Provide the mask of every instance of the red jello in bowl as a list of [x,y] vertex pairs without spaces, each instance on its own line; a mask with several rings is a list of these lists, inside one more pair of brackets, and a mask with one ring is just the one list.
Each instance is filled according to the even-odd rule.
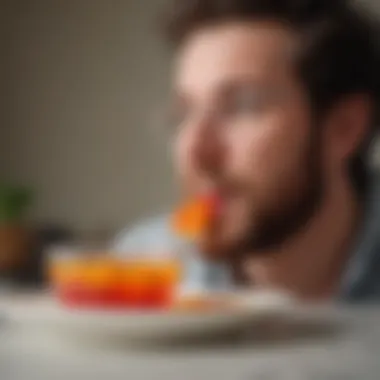
[[113,258],[108,254],[106,255],[67,256],[53,258],[49,265],[49,274],[53,290],[59,301],[66,306],[76,308],[93,308],[118,309],[122,308],[137,309],[166,308],[170,307],[174,299],[176,290],[180,279],[180,266],[176,260],[166,258],[140,259],[129,258],[125,259]]

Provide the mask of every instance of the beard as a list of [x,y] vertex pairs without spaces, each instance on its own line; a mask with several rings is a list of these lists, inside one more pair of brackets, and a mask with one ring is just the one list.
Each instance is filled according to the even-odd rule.
[[[247,255],[262,255],[279,247],[304,228],[316,213],[322,201],[324,190],[324,186],[322,174],[322,160],[319,140],[313,136],[299,156],[296,167],[291,171],[293,175],[283,184],[278,184],[276,194],[272,194],[273,201],[269,204],[251,207],[245,226],[241,232],[230,238],[226,238],[217,226],[211,226],[200,243],[202,251],[208,259],[213,259],[230,261],[238,260]],[[247,197],[247,206],[256,204],[252,195]],[[247,191],[246,194],[253,193]]]

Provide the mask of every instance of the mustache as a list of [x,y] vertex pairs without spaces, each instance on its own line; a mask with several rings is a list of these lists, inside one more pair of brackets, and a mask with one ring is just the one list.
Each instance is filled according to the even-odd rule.
[[241,178],[231,173],[225,171],[217,170],[204,170],[202,171],[194,171],[191,173],[189,172],[190,175],[183,178],[183,183],[189,185],[186,187],[196,194],[217,191],[227,193],[235,193],[240,192],[247,189],[247,183]]
[[210,181],[210,187],[211,191],[217,192],[219,195],[224,196],[230,196],[236,194],[242,193],[246,188],[247,187],[241,180],[231,177],[222,177],[224,178],[219,178],[215,179],[215,177],[211,183]]

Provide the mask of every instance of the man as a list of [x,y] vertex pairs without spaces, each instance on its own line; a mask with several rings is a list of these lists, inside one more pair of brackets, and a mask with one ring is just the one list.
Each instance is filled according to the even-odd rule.
[[[174,136],[174,158],[185,194],[196,195],[209,190],[221,199],[218,217],[192,256],[194,260],[189,263],[187,279],[195,287],[226,286],[243,280],[247,285],[287,289],[303,299],[314,300],[335,298],[349,302],[380,300],[380,198],[380,191],[368,166],[369,143],[374,135],[379,92],[378,71],[378,55],[375,42],[376,33],[370,20],[342,0],[183,0],[173,7],[168,25],[168,33],[176,52],[173,80],[172,123]],[[173,238],[164,217],[138,228],[119,240],[119,249],[124,250],[140,239],[151,246],[164,244]]]

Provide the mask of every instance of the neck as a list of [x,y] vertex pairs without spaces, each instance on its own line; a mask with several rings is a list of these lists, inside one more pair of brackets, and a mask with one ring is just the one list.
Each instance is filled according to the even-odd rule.
[[248,277],[256,286],[260,286],[287,290],[302,299],[313,300],[328,298],[332,296],[338,286],[344,265],[348,257],[350,242],[357,223],[359,211],[359,204],[351,187],[348,183],[343,181],[335,185],[326,196],[319,210],[304,228],[295,236],[275,251],[252,255],[247,264]]

